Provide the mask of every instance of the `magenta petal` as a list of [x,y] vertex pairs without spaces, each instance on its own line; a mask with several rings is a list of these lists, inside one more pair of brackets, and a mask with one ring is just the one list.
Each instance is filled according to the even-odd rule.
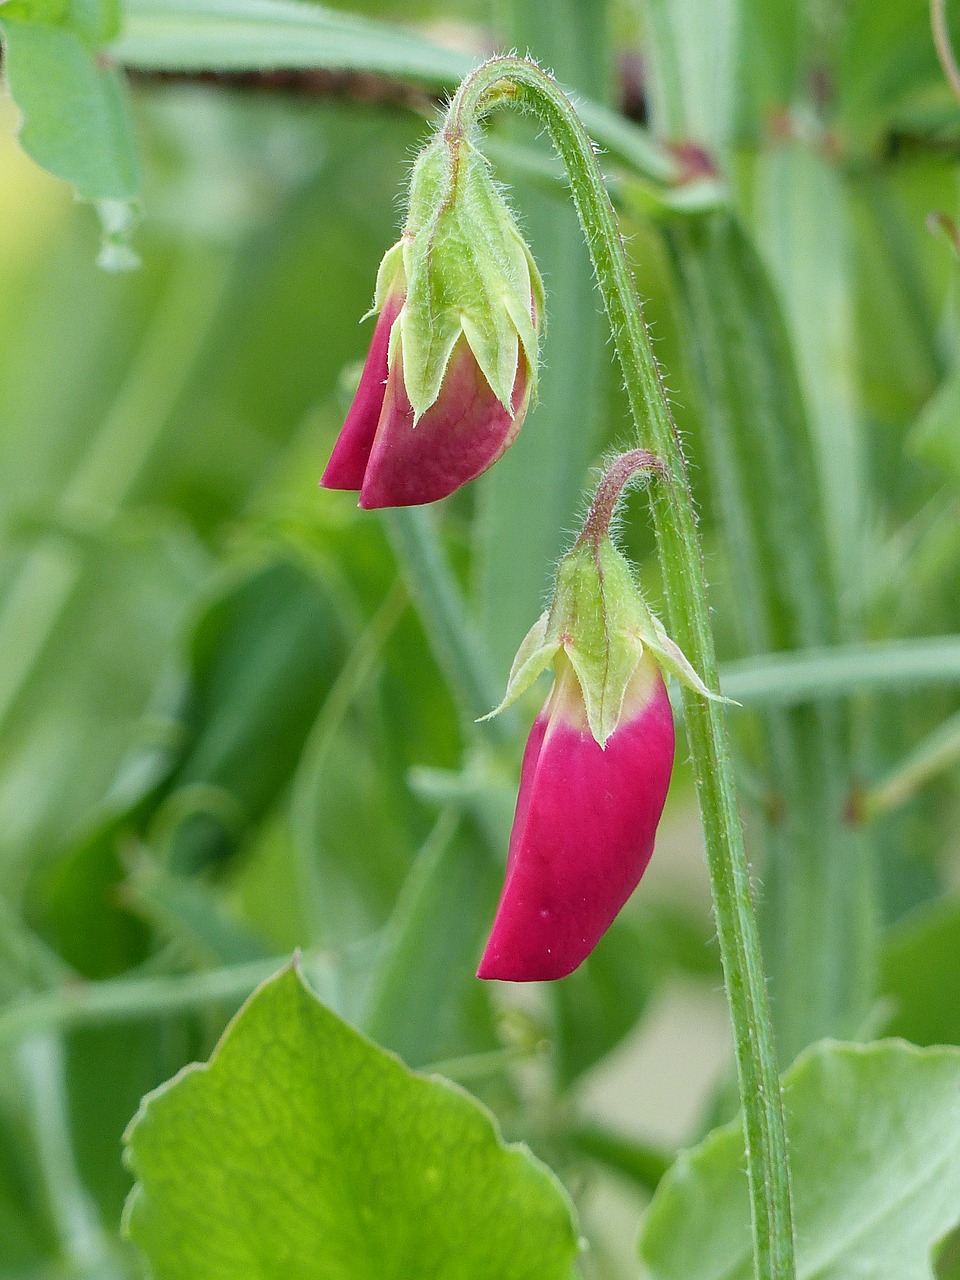
[[390,374],[380,419],[361,490],[360,506],[367,509],[429,503],[442,499],[486,471],[503,453],[520,429],[529,399],[527,362],[521,353],[513,395],[514,413],[507,410],[492,391],[465,339],[460,339],[451,356],[438,399],[414,426],[412,409],[403,384],[399,359]]
[[624,719],[602,749],[584,724],[569,723],[552,697],[534,725],[523,760],[517,809],[510,844],[506,880],[493,928],[478,970],[479,978],[518,981],[554,980],[568,975],[588,956],[636,887],[651,857],[657,827],[667,795],[674,754],[673,719],[665,686],[657,669],[649,694],[631,716]]
[[403,294],[398,293],[388,297],[378,318],[357,391],[320,483],[324,488],[360,491],[365,473],[383,406],[388,372],[388,355],[390,332],[403,304]]

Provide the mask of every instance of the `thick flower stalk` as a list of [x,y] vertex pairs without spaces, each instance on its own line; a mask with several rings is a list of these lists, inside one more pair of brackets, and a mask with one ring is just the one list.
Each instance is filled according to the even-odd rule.
[[544,708],[534,722],[525,750],[503,894],[477,976],[515,981],[551,980],[567,976],[588,956],[639,883],[652,855],[656,832],[667,795],[674,756],[674,725],[662,669],[707,696],[712,696],[644,602],[630,566],[610,538],[610,522],[625,482],[637,472],[656,465],[649,452],[637,450],[617,458],[601,482],[581,535],[560,564],[553,602],[528,634],[516,658],[502,707],[518,698],[551,663],[556,677]]
[[543,288],[535,263],[491,175],[487,161],[465,134],[442,132],[423,150],[413,169],[406,223],[401,240],[386,253],[378,274],[374,311],[380,313],[355,398],[320,483],[328,488],[360,491],[359,506],[369,508],[424,504],[444,498],[492,466],[515,438],[536,388],[539,320],[543,313]]

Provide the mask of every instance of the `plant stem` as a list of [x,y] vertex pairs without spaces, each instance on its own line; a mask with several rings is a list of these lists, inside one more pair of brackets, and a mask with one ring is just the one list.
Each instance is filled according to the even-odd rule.
[[[716,688],[717,671],[695,514],[682,453],[613,210],[591,142],[572,105],[553,80],[531,61],[510,57],[491,60],[466,78],[452,101],[443,133],[450,140],[474,135],[483,116],[499,104],[510,103],[531,111],[545,125],[565,166],[611,327],[640,447],[651,449],[665,465],[665,481],[652,489],[652,505],[672,634],[709,685]],[[745,1139],[754,1245],[755,1273],[759,1280],[790,1280],[795,1274],[789,1170],[777,1068],[757,930],[722,706],[684,689],[686,728],[693,759],[726,986],[733,1026]]]
[[931,24],[937,54],[945,75],[956,97],[960,100],[960,72],[953,52],[946,12],[946,0],[930,0]]

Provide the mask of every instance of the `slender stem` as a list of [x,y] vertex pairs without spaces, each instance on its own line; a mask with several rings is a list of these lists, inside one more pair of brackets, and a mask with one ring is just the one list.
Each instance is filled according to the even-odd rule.
[[930,0],[931,23],[936,51],[944,73],[956,97],[960,100],[960,72],[954,54],[946,14],[946,0]]
[[779,651],[724,663],[722,670],[722,687],[726,695],[741,703],[788,706],[874,690],[902,693],[906,687],[960,684],[960,635],[945,635]]
[[[278,956],[270,959],[251,961],[232,966],[183,975],[157,976],[132,976],[95,982],[74,981],[57,989],[9,1003],[0,1010],[0,1049],[39,1033],[120,1022],[141,1021],[224,1002],[229,1003],[242,1000],[290,961],[288,956]],[[327,1003],[332,1005],[333,961],[327,952],[305,952],[300,961],[312,984]]]
[[910,800],[932,779],[955,766],[960,760],[960,713],[956,713],[940,725],[926,737],[890,772],[860,798],[860,805],[865,817],[874,818],[891,811]]
[[663,472],[662,463],[648,450],[638,448],[617,456],[607,469],[598,485],[585,522],[576,544],[592,543],[596,547],[608,533],[619,501],[625,487],[638,473]]
[[[449,139],[474,134],[483,115],[499,104],[512,103],[529,110],[545,125],[565,166],[611,327],[640,447],[649,448],[664,463],[665,481],[652,489],[652,505],[672,632],[710,687],[716,687],[717,671],[696,520],[684,461],[620,234],[594,149],[572,105],[550,76],[530,61],[512,57],[490,60],[464,81],[451,104],[444,131]],[[790,1280],[795,1274],[789,1169],[776,1060],[759,943],[722,705],[684,690],[684,708],[703,825],[721,953],[734,1032],[749,1181],[756,1275],[763,1280]]]

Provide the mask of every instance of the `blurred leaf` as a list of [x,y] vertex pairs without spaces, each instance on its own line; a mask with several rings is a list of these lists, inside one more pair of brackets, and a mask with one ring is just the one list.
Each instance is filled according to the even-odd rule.
[[573,974],[550,987],[555,1013],[555,1067],[560,1087],[566,1088],[608,1053],[629,1033],[645,1011],[661,974],[651,941],[640,921],[623,911],[585,962]]
[[140,194],[141,172],[122,75],[100,57],[98,47],[116,32],[117,4],[70,0],[8,0],[0,15],[6,81],[23,117],[20,135],[21,146],[43,167],[72,184],[80,197],[100,202],[105,236],[102,264],[109,267],[132,266],[136,261],[126,243],[132,216],[125,208]]
[[956,485],[960,483],[960,366],[957,366],[944,380],[924,406],[909,437],[908,444],[911,452],[924,461],[937,468],[945,477]]
[[463,1092],[441,1080],[417,1077],[325,1009],[290,969],[259,989],[230,1027],[209,1065],[190,1069],[147,1099],[128,1133],[128,1155],[138,1181],[128,1206],[128,1231],[149,1257],[158,1280],[234,1279],[280,1263],[290,1280],[443,1273],[452,1277],[570,1278],[577,1246],[569,1205],[554,1178],[522,1148],[503,1146],[488,1114]]
[[[0,653],[0,688],[16,691],[8,702],[0,751],[0,876],[22,878],[37,862],[51,863],[95,818],[125,756],[136,746],[148,746],[158,730],[146,717],[157,681],[173,657],[175,641],[206,564],[195,543],[179,529],[143,523],[120,526],[107,537],[85,540],[49,534],[13,559],[11,581],[0,609],[0,623],[7,645]],[[50,600],[54,608],[47,627],[43,612]],[[40,643],[34,637],[38,616],[41,624]]]
[[[954,130],[960,125],[960,115],[938,61],[931,32],[929,4],[924,0],[856,0],[845,13],[834,72],[838,124],[861,146],[875,146],[882,131],[897,128],[935,127],[952,121]],[[960,31],[960,3],[948,0],[947,9],[953,32]]]
[[221,895],[200,881],[172,874],[144,853],[133,861],[121,890],[125,905],[152,925],[157,935],[175,943],[199,967],[240,964],[266,958],[273,953],[262,941],[229,915]]
[[119,61],[133,66],[183,70],[222,70],[273,67],[318,67],[347,70],[375,70],[432,84],[456,84],[477,61],[462,53],[433,43],[413,31],[310,4],[299,4],[289,0],[126,0],[121,35],[111,51]]
[[562,1089],[568,1088],[621,1043],[639,1022],[662,983],[671,974],[679,972],[717,984],[721,977],[712,921],[698,920],[691,910],[654,902],[623,911],[585,962],[570,976],[549,986],[555,1011],[554,1044],[556,1078]]
[[[859,1047],[826,1042],[804,1053],[784,1078],[784,1102],[790,1146],[796,1227],[798,1280],[847,1280],[854,1275],[868,1275],[878,1280],[932,1280],[931,1249],[960,1218],[960,1052],[950,1049],[922,1050],[898,1041]],[[684,1154],[659,1186],[641,1237],[640,1252],[654,1280],[743,1280],[753,1275],[742,1132],[740,1120],[711,1134],[698,1148]]]
[[488,1050],[498,1045],[493,1031],[488,990],[473,977],[485,934],[496,904],[501,870],[470,825],[443,814],[414,862],[384,933],[362,1024],[366,1032],[381,1045],[396,1052],[411,1067]]
[[780,299],[811,428],[811,438],[828,539],[833,590],[845,617],[855,616],[859,605],[859,569],[865,550],[865,532],[870,512],[867,488],[866,455],[858,411],[850,216],[845,191],[833,167],[810,146],[793,142],[763,154],[758,163],[753,219],[758,245]]
[[261,820],[293,773],[317,710],[334,678],[342,653],[342,634],[335,609],[320,580],[293,557],[283,555],[253,569],[228,586],[200,618],[191,641],[190,679],[184,728],[186,742],[181,761],[165,786],[165,800],[154,821],[153,832],[174,869],[191,872],[228,854],[246,828]]
[[[132,67],[166,70],[253,70],[277,68],[318,68],[376,73],[407,78],[438,89],[453,88],[484,56],[480,47],[473,57],[396,26],[292,0],[126,0],[123,31],[110,52],[118,61]],[[657,182],[671,181],[677,169],[670,155],[652,145],[645,132],[595,101],[578,100],[578,113],[595,140],[609,152]]]
[[[735,121],[742,0],[644,0],[651,66],[650,98],[654,129],[659,136],[675,142],[690,141],[711,151],[722,150],[730,141]],[[781,31],[789,27],[779,14]]]
[[[830,507],[824,496],[816,440],[795,370],[794,354],[776,294],[761,259],[741,225],[727,212],[670,223],[665,230],[678,281],[711,501],[721,521],[727,566],[726,596],[742,651],[759,653],[824,645],[842,635],[840,611],[831,577]],[[856,829],[844,817],[854,777],[849,760],[854,739],[845,706],[796,704],[788,710],[768,702],[756,716],[738,717],[739,741],[759,781],[756,826],[761,839],[764,883],[761,920],[779,1051],[787,1062],[805,1045],[825,1035],[856,1035],[870,1004],[875,960],[874,869],[864,828]],[[735,686],[726,666],[722,671],[725,691]]]
[[960,1045],[960,1000],[956,997],[960,987],[960,895],[924,907],[905,918],[890,931],[883,950],[878,998],[891,1004],[891,1017],[884,1025],[886,1033],[903,1037],[921,1045],[949,1044]]

